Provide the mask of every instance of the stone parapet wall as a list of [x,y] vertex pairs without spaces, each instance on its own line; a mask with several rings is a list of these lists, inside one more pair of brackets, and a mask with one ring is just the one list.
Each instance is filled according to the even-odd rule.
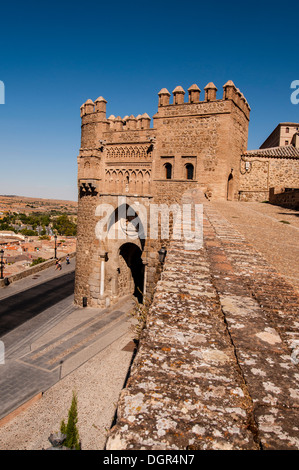
[[293,209],[299,210],[299,189],[293,189],[285,191],[286,190],[278,190],[278,192],[275,191],[275,188],[270,188],[269,195],[269,200],[270,204],[277,205],[288,208]]
[[[197,103],[186,103],[176,106],[171,104],[167,106],[161,107],[159,108],[159,118],[163,119],[181,116],[207,115],[223,113],[230,113],[232,108],[232,102],[229,100],[217,100],[208,102],[204,101]],[[154,118],[158,117],[156,114]]]
[[[31,267],[25,269],[25,270],[7,277],[6,279],[7,279],[9,283],[15,282],[31,275],[35,274],[56,264],[56,260],[55,259],[51,259],[44,262]],[[0,279],[0,287],[5,287],[5,282],[3,278],[1,281]],[[64,256],[57,258],[61,261],[65,261],[67,255],[64,255]],[[69,254],[69,257],[72,258],[76,256],[76,252],[74,252]]]
[[239,193],[238,200],[242,202],[255,202],[253,201],[263,202],[268,200],[268,192],[267,190],[261,191],[263,190],[259,190],[253,191],[255,190],[251,191],[239,191]]
[[122,392],[119,400],[116,425],[111,429],[106,446],[107,450],[126,449],[177,450],[244,449],[299,449],[298,428],[299,423],[298,368],[295,345],[298,338],[299,295],[279,275],[213,207],[211,203],[204,202],[204,247],[198,250],[187,250],[182,241],[173,240],[170,244],[162,276],[157,285],[146,328],[140,340],[139,347],[126,388]]

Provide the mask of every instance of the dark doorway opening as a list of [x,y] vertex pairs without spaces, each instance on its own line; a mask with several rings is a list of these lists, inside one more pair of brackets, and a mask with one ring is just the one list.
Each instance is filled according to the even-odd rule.
[[132,243],[126,243],[121,246],[119,253],[125,261],[131,272],[134,283],[134,290],[133,295],[137,298],[138,302],[142,303],[143,301],[144,273],[144,265],[141,258],[142,252],[140,248],[136,244]]
[[233,177],[232,170],[228,178],[227,187],[227,199],[228,201],[232,201],[233,199]]

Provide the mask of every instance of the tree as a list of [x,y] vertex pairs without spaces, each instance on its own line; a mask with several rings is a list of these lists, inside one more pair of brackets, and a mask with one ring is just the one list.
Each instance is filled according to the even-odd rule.
[[68,420],[67,424],[62,420],[60,429],[61,433],[67,436],[64,442],[64,446],[71,449],[80,450],[81,446],[79,439],[79,433],[77,427],[77,419],[78,421],[77,412],[77,396],[75,392],[73,392],[73,396],[71,406],[68,413]]
[[36,231],[29,229],[23,229],[19,232],[25,236],[38,236],[38,233]]
[[54,224],[54,229],[57,230],[58,234],[60,235],[69,236],[75,236],[76,234],[77,229],[76,224],[71,221],[65,213],[57,218]]

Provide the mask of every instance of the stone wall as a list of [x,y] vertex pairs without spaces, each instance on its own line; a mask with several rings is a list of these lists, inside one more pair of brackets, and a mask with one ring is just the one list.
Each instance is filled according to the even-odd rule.
[[299,295],[213,207],[213,205],[194,193],[191,200],[204,203],[204,247],[198,250],[187,250],[181,240],[173,240],[170,245],[161,279],[158,283],[148,317],[147,326],[143,333],[128,382],[119,399],[116,423],[110,431],[106,446],[106,450],[299,450],[298,429],[299,418],[298,405],[298,363],[296,359],[297,324],[299,312]]
[[270,187],[298,187],[299,181],[299,159],[289,158],[268,158],[264,157],[262,158],[246,156],[246,160],[249,164],[249,170],[245,172],[245,162],[241,162],[240,175],[239,196],[239,200],[247,201],[260,201],[267,200]]
[[290,189],[284,190],[278,189],[276,192],[275,188],[270,188],[269,195],[269,200],[270,204],[276,205],[292,209],[299,210],[299,189]]
[[[174,180],[186,180],[186,165],[191,163],[194,167],[194,178],[198,187],[205,191],[209,191],[212,198],[227,199],[227,188],[228,178],[232,169],[234,172],[236,193],[238,183],[237,180],[240,154],[247,145],[248,118],[231,100],[217,100],[217,101],[183,104],[176,106],[171,105],[160,107],[154,117],[154,124],[156,131],[155,164],[153,171],[153,179],[157,181],[155,190],[159,190],[160,179],[165,179],[165,163],[171,163]],[[170,182],[168,191],[172,190]]]
[[[95,279],[91,279],[93,276],[100,275],[94,271],[94,256],[97,256],[97,251],[99,246],[95,237],[95,229],[96,221],[95,212],[98,202],[97,196],[87,195],[81,198],[78,206],[77,225],[77,259],[76,266],[75,289],[75,302],[82,306],[82,297],[87,297],[89,304],[93,306],[97,305],[98,292],[95,291],[99,288],[99,280],[96,286],[96,282]],[[93,286],[95,290],[91,289],[90,281]],[[99,262],[97,267],[99,271]]]
[[268,201],[269,192],[267,190],[261,191],[263,190],[249,190],[239,191],[239,201],[244,202],[264,202]]

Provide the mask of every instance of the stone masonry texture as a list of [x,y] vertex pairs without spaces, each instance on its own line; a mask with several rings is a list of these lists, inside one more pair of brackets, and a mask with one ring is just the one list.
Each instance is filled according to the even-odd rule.
[[[81,145],[78,157],[78,213],[77,260],[75,298],[77,304],[81,305],[84,298],[90,307],[103,306],[114,303],[124,294],[124,283],[137,268],[132,261],[132,253],[139,249],[140,279],[144,275],[143,291],[150,292],[155,284],[157,276],[157,253],[164,242],[159,237],[154,244],[147,238],[144,244],[138,239],[134,241],[123,240],[122,244],[110,239],[101,239],[96,232],[101,215],[96,214],[97,208],[106,204],[118,208],[118,196],[126,197],[127,205],[140,204],[149,212],[149,205],[173,204],[181,201],[181,194],[192,188],[199,188],[211,198],[237,198],[240,156],[247,146],[250,108],[244,96],[229,80],[224,86],[221,96],[216,97],[216,87],[212,82],[207,85],[200,101],[200,88],[193,84],[188,90],[188,94],[180,87],[173,89],[173,103],[169,101],[170,93],[164,88],[158,94],[158,109],[153,118],[153,127],[151,127],[151,119],[146,113],[136,116],[106,116],[106,100],[100,96],[94,103],[90,98],[81,107]],[[132,293],[136,287],[133,282],[127,282],[127,289]],[[123,252],[128,254],[124,265]],[[127,221],[121,220],[120,225],[124,225]],[[185,93],[189,99],[184,99]]]
[[209,450],[220,449],[243,450],[298,450],[299,404],[298,382],[299,376],[296,345],[298,348],[299,297],[297,291],[283,279],[226,219],[197,191],[190,190],[184,197],[184,202],[204,204],[204,246],[197,250],[188,250],[182,240],[171,240],[161,278],[157,285],[146,327],[141,337],[139,347],[126,388],[121,393],[118,405],[117,422],[111,430],[106,446],[107,450],[124,449]]
[[[79,306],[86,302],[89,307],[107,306],[118,301],[127,289],[131,294],[141,287],[134,282],[137,277],[143,285],[142,292],[151,293],[159,273],[157,269],[157,252],[165,243],[161,236],[155,239],[156,243],[146,238],[144,243],[139,239],[116,242],[110,238],[102,239],[97,226],[103,215],[97,208],[107,205],[113,207],[115,216],[119,202],[118,197],[126,198],[126,205],[131,210],[133,205],[145,208],[148,216],[150,206],[180,203],[182,193],[192,189],[202,191],[208,200],[268,201],[270,188],[298,188],[299,150],[299,124],[293,124],[292,139],[278,147],[253,150],[247,150],[249,120],[251,110],[245,96],[229,79],[220,93],[212,81],[205,86],[203,93],[195,83],[186,91],[179,85],[171,93],[164,87],[158,94],[157,112],[151,118],[146,113],[135,116],[106,116],[107,101],[101,96],[94,101],[89,98],[81,107],[81,143],[78,156],[78,223],[75,301]],[[109,226],[112,231],[118,225],[123,227],[131,220],[121,217]],[[290,123],[285,123],[284,131],[290,130]],[[133,261],[133,252],[138,254]]]

